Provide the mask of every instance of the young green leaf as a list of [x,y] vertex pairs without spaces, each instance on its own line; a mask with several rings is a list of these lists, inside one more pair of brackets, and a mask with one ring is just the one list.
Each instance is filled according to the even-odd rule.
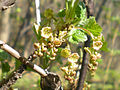
[[101,26],[97,23],[96,22],[95,17],[90,17],[86,22],[84,26],[84,28],[88,30],[95,36],[99,36],[101,34],[102,30]]
[[15,69],[18,69],[20,67],[21,63],[21,62],[15,59]]
[[71,37],[68,38],[69,42],[76,44],[78,44],[80,42],[85,42],[87,39],[87,35],[85,33],[78,29],[73,29],[67,34]]
[[1,61],[2,67],[2,73],[5,73],[10,71],[10,67],[8,63],[8,62]]
[[83,19],[87,19],[86,14],[86,10],[85,6],[83,2],[80,2],[79,5],[78,4],[75,10],[75,13],[77,17]]
[[64,17],[66,13],[65,14],[65,9],[61,9],[58,13],[57,16],[62,17]]
[[9,55],[9,54],[0,49],[0,61],[2,61],[6,59],[8,59]]

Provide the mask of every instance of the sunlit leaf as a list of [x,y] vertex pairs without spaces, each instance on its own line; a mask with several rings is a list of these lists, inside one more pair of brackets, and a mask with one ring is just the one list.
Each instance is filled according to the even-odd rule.
[[80,43],[78,42],[83,42],[87,40],[87,35],[85,33],[78,29],[73,29],[67,34],[70,36],[68,40],[69,40],[69,42],[76,44]]
[[101,26],[97,23],[96,22],[95,17],[90,17],[86,22],[84,26],[84,28],[88,30],[95,36],[99,36],[101,34],[102,30]]

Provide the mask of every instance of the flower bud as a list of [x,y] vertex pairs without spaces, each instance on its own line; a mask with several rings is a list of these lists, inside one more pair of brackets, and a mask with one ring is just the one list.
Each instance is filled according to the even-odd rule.
[[40,48],[40,44],[38,43],[34,43],[34,48],[36,49]]
[[92,54],[90,58],[92,59],[90,60],[96,61],[97,60],[97,56],[93,54]]
[[57,38],[55,38],[53,42],[55,46],[55,47],[59,47],[62,43],[62,41]]
[[38,53],[37,55],[41,57],[42,55],[43,57],[43,53],[39,52]]
[[56,55],[56,53],[52,53],[52,56],[55,57]]
[[46,52],[48,56],[49,54],[50,56],[50,52]]
[[50,57],[50,60],[55,60],[55,57]]
[[56,54],[58,51],[59,50],[54,47],[53,49]]
[[98,66],[98,62],[94,61],[93,63],[92,61],[93,66]]
[[47,50],[47,48],[45,47],[41,49],[43,50],[41,51],[46,52]]

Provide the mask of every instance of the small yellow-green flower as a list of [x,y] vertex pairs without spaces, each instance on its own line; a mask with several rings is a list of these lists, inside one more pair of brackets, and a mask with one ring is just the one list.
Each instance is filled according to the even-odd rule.
[[66,49],[62,49],[61,54],[62,57],[67,58],[70,56],[71,52],[69,49],[65,48]]
[[100,41],[93,41],[93,47],[95,50],[99,50],[102,46],[104,44]]
[[74,53],[70,55],[68,59],[68,62],[72,63],[76,63],[78,61],[79,57],[78,53]]
[[101,58],[101,54],[96,52],[94,53],[96,54],[91,54],[90,58],[91,56],[91,60],[97,61],[96,60]]
[[43,27],[41,31],[41,36],[45,38],[50,38],[48,37],[52,36],[52,31],[51,27]]
[[53,42],[56,47],[59,47],[62,43],[62,41],[60,39],[56,38],[55,38]]

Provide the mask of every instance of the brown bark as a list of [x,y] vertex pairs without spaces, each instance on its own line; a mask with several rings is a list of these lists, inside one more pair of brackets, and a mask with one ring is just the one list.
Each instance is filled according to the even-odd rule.
[[16,0],[0,0],[0,11],[6,10],[7,8],[12,7],[15,3]]

